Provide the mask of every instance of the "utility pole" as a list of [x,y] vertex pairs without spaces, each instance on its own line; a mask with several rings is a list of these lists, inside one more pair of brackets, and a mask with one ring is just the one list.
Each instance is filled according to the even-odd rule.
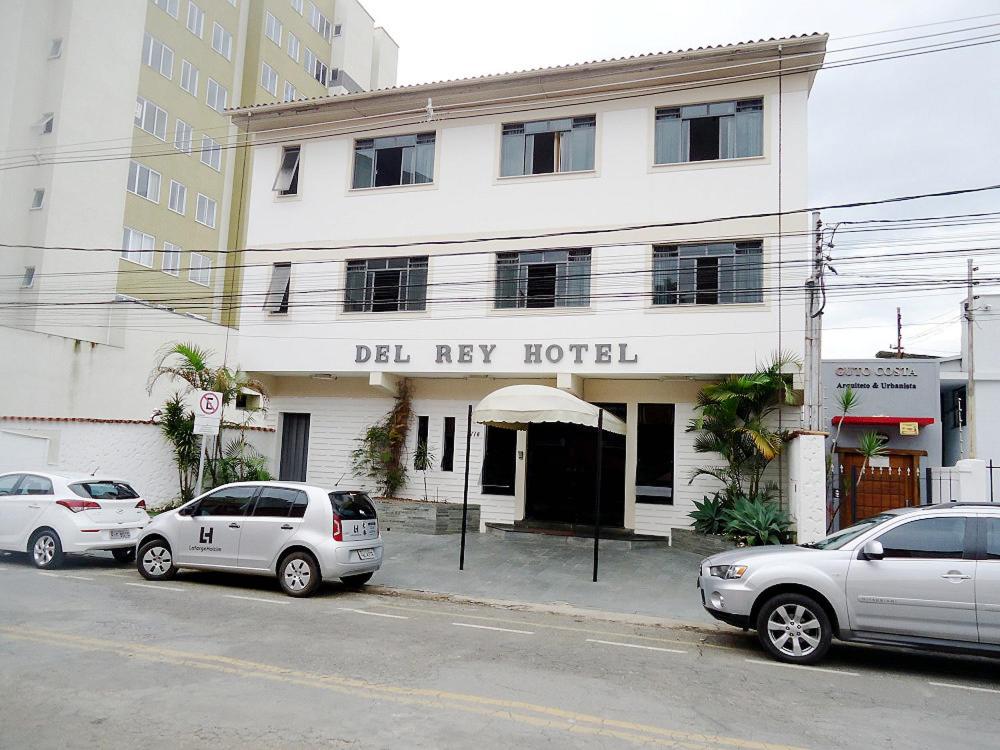
[[811,275],[806,282],[807,298],[805,329],[805,411],[807,429],[816,431],[823,428],[822,411],[821,346],[823,306],[820,298],[825,261],[823,255],[823,230],[819,212],[814,211],[811,215],[814,232],[814,251]]
[[903,357],[902,334],[902,325],[901,308],[897,307],[896,312],[896,316],[897,338],[895,347],[897,358],[902,359]]
[[974,261],[970,258],[967,263],[967,296],[965,304],[966,335],[967,349],[965,356],[967,356],[966,370],[968,379],[966,392],[967,396],[966,408],[968,432],[969,458],[976,458],[977,447],[976,432],[975,385],[974,350],[974,309],[976,297],[974,293],[974,272],[978,269],[974,265]]

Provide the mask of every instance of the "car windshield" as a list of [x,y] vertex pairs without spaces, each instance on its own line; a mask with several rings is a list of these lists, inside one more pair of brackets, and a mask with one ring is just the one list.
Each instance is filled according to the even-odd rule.
[[140,497],[129,485],[121,482],[96,480],[88,482],[75,483],[70,485],[70,489],[79,496],[97,499],[106,499],[110,500],[117,499],[126,500]]
[[868,518],[858,523],[834,533],[818,541],[800,545],[807,548],[824,549],[839,549],[865,532],[896,517],[891,514],[880,514]]
[[376,519],[376,510],[369,496],[365,492],[337,491],[328,494],[335,513],[344,520]]

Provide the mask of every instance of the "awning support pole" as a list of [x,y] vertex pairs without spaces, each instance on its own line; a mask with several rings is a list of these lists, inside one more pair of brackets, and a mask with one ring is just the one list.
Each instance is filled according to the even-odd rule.
[[461,535],[460,570],[464,570],[464,561],[465,557],[469,483],[471,439],[473,406],[470,404],[468,408],[466,442],[465,463],[462,519]]
[[593,566],[593,582],[598,581],[598,568],[600,525],[601,488],[603,453],[603,409],[599,409],[597,428],[597,457],[595,487],[594,537]]

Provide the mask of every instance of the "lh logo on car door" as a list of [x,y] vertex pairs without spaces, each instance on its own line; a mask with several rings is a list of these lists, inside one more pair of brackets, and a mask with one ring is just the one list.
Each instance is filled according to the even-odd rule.
[[213,540],[214,528],[210,528],[200,527],[200,544],[211,544]]

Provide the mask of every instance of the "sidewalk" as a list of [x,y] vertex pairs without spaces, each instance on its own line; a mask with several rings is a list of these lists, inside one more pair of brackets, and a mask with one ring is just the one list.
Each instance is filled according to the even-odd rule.
[[601,548],[598,583],[592,582],[593,546],[580,539],[570,543],[563,537],[524,534],[523,538],[503,539],[490,534],[468,534],[464,571],[459,571],[460,535],[422,535],[391,531],[383,533],[385,548],[383,566],[372,580],[372,586],[422,591],[454,596],[560,607],[568,605],[575,608],[674,620],[708,627],[716,622],[704,612],[695,586],[699,556],[659,544],[632,550]]

